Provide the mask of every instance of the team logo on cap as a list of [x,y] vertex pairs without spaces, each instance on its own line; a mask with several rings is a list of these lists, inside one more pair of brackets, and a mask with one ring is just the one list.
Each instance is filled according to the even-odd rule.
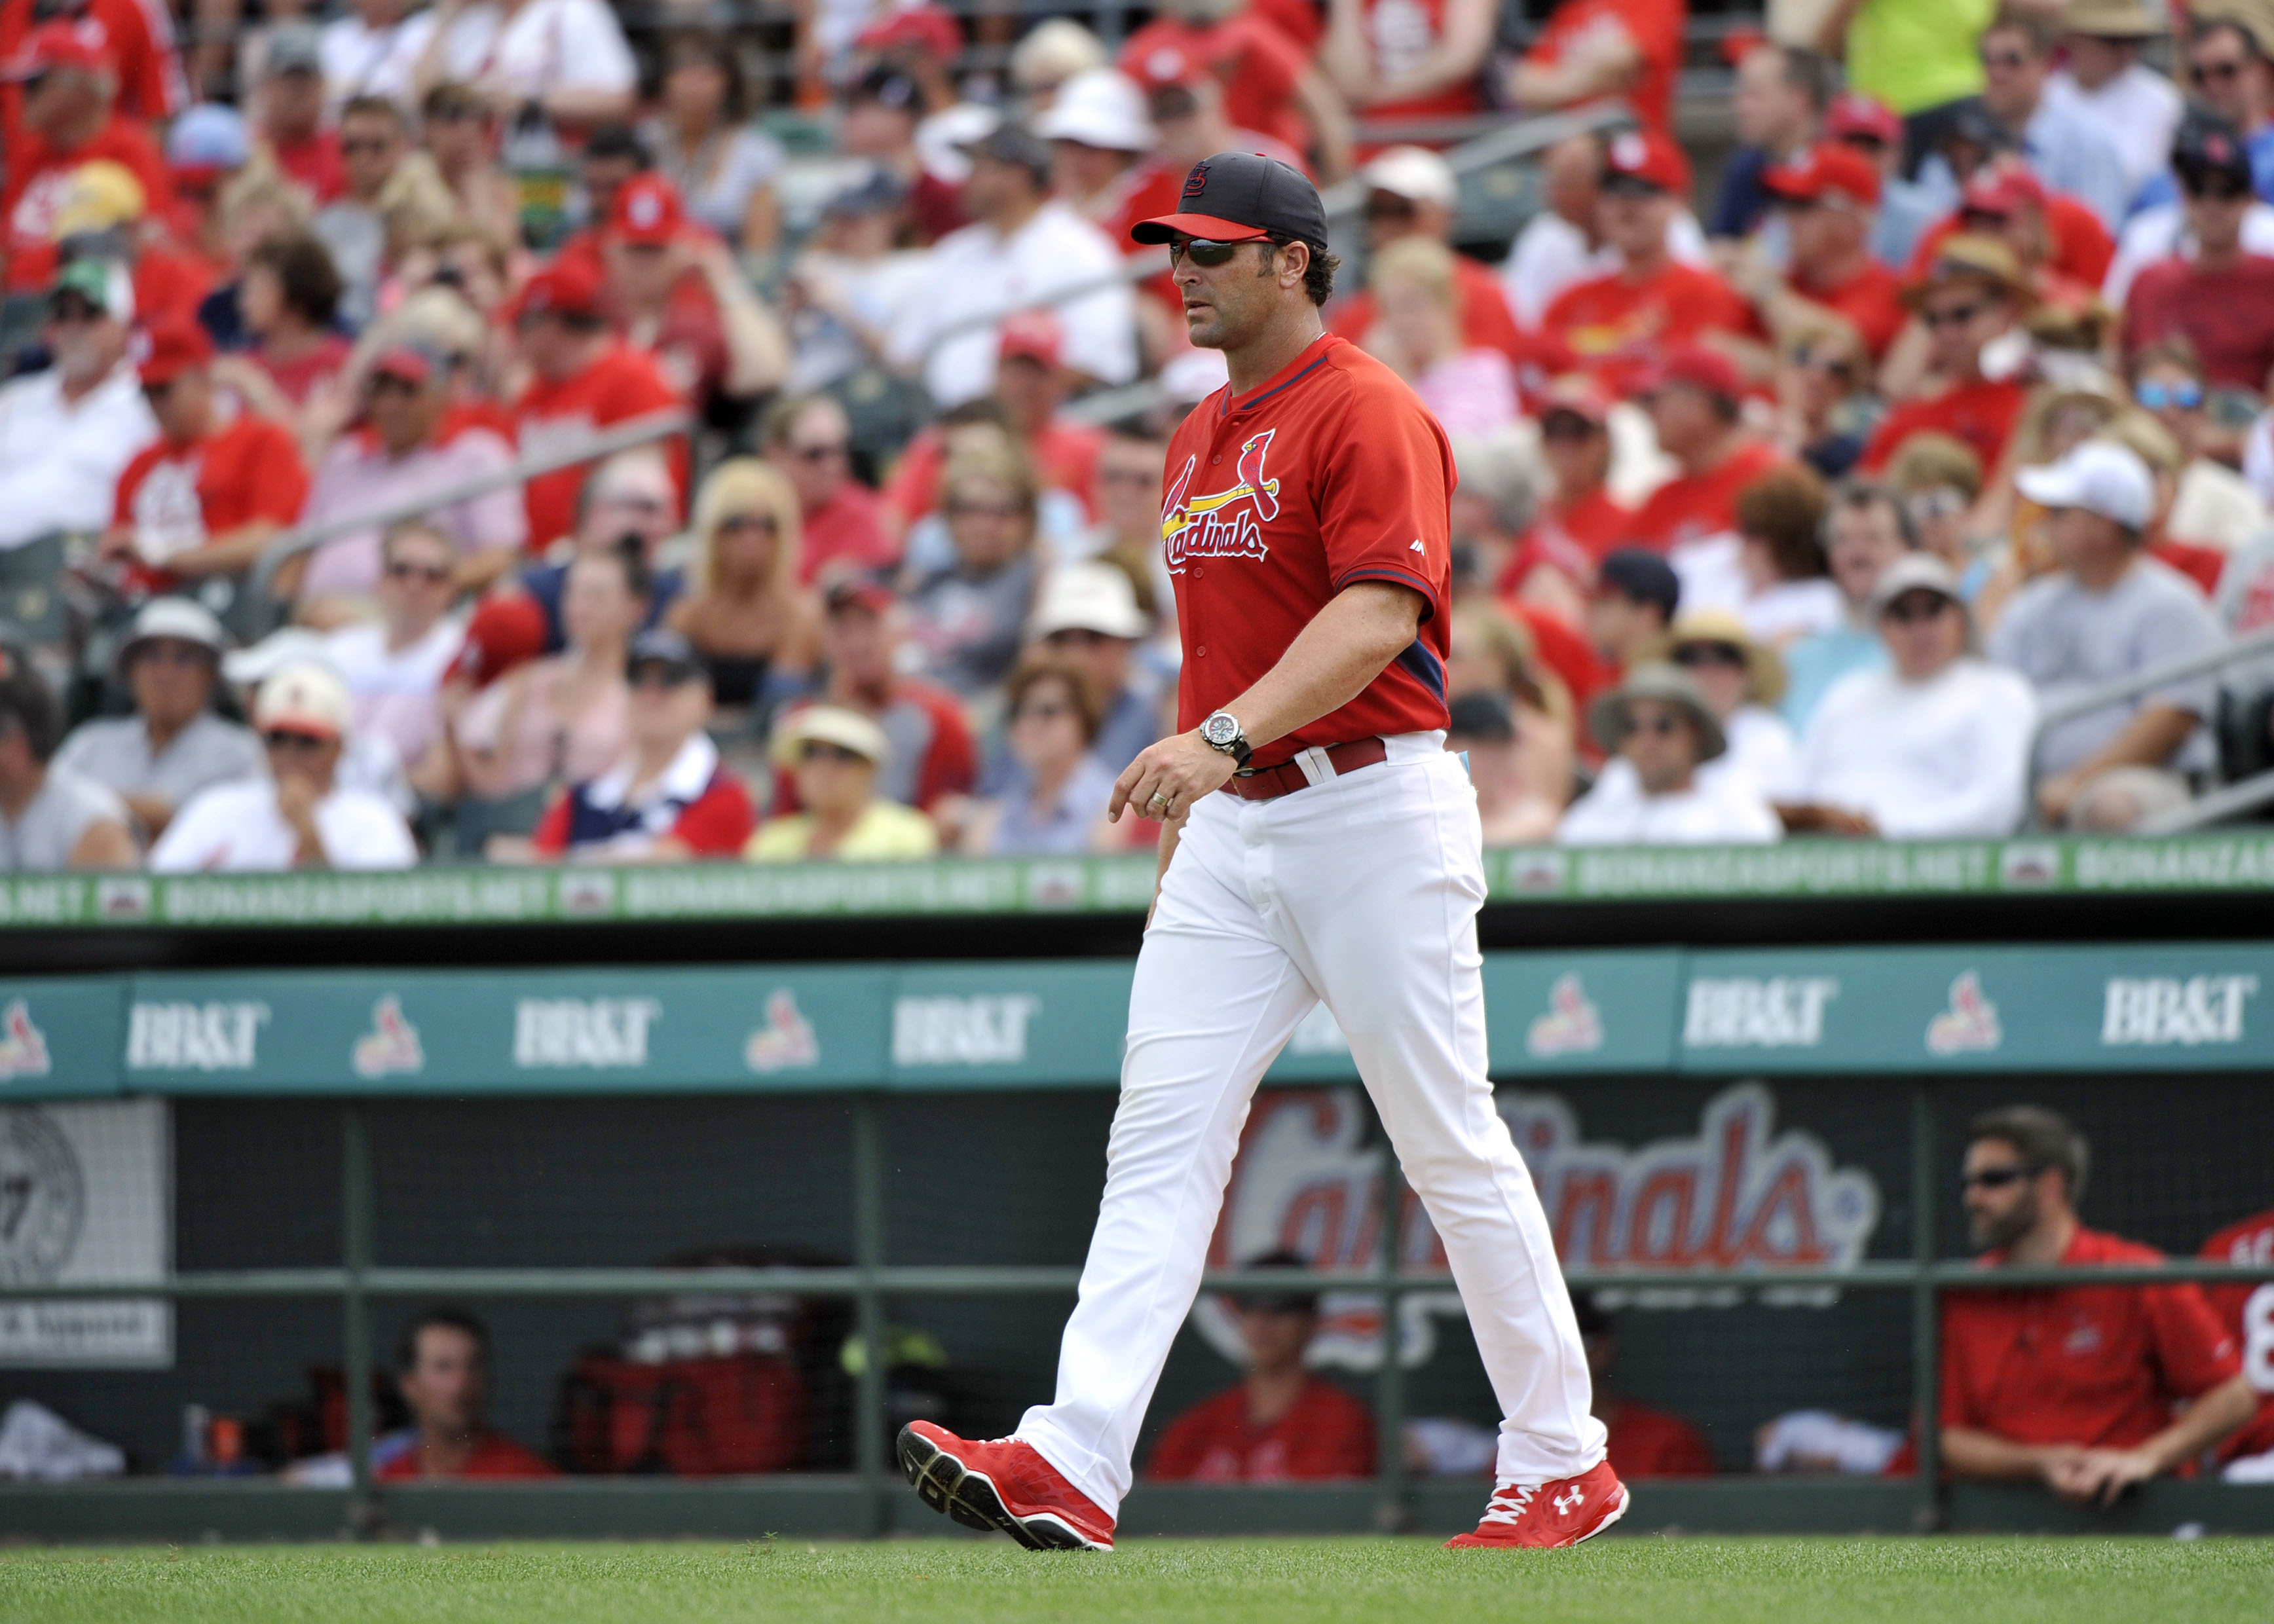
[[1195,164],[1188,174],[1183,186],[1181,195],[1183,199],[1189,199],[1199,196],[1205,189],[1209,164],[1206,160]]
[[1612,163],[1622,170],[1639,168],[1646,161],[1647,148],[1643,138],[1637,132],[1628,131],[1617,135],[1610,144],[1609,154]]
[[662,202],[654,192],[637,192],[628,200],[627,210],[631,223],[640,229],[651,229],[659,222],[662,214]]
[[1188,558],[1264,558],[1269,551],[1259,523],[1277,518],[1280,481],[1264,477],[1265,458],[1276,430],[1267,430],[1244,441],[1236,465],[1238,484],[1222,492],[1187,498],[1186,493],[1197,469],[1197,455],[1192,455],[1164,500],[1163,521],[1165,566],[1171,574],[1180,574]]

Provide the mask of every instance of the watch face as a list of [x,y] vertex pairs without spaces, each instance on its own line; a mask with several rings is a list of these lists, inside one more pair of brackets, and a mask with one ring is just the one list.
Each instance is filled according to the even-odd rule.
[[1239,734],[1239,723],[1228,714],[1220,712],[1209,718],[1203,725],[1203,736],[1210,744],[1219,747],[1229,746]]

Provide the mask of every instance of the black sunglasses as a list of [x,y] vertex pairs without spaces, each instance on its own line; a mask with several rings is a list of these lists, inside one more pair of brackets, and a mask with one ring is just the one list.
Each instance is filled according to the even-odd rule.
[[333,741],[321,735],[290,730],[278,729],[267,732],[262,735],[265,746],[271,750],[290,750],[312,753],[320,751]]
[[1630,717],[1628,733],[1645,733],[1661,737],[1671,737],[1683,729],[1688,725],[1683,718],[1668,714],[1660,714],[1645,718]]
[[2189,72],[2197,83],[2226,82],[2239,78],[2247,64],[2240,60],[2190,64]]
[[419,579],[432,584],[440,584],[452,580],[454,570],[448,565],[418,565],[407,560],[398,560],[388,562],[386,571],[388,577],[400,580]]
[[1241,244],[1205,239],[1189,238],[1172,242],[1170,246],[1172,268],[1182,258],[1189,257],[1193,264],[1203,268],[1218,268],[1231,262]]
[[1960,1182],[1962,1189],[2001,1189],[2027,1179],[2038,1169],[2019,1165],[1984,1169],[1962,1176]]
[[1947,327],[1962,327],[1973,322],[1984,309],[1983,305],[1969,303],[1945,309],[1941,311],[1925,311],[1921,313],[1921,320],[1931,331]]
[[1950,605],[1948,600],[1937,594],[1916,598],[1898,599],[1885,611],[1885,618],[1899,624],[1908,625],[1929,622],[1939,620]]
[[1694,667],[1717,665],[1743,668],[1746,664],[1745,650],[1733,644],[1716,642],[1686,643],[1674,651],[1674,663],[1685,667]]

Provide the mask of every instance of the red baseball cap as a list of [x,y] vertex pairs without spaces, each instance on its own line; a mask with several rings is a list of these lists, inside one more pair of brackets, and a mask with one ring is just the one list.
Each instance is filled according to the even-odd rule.
[[1061,361],[1063,335],[1061,325],[1048,310],[1019,312],[1005,318],[1001,324],[999,357],[1005,359],[1020,357],[1035,361],[1049,368],[1056,368]]
[[513,319],[516,324],[539,314],[595,317],[600,313],[600,285],[597,274],[583,259],[559,260],[532,274],[513,303]]
[[0,79],[9,82],[23,82],[57,69],[76,69],[93,73],[115,70],[110,52],[102,39],[91,39],[70,20],[56,19],[39,25],[25,39],[16,54],[0,67]]
[[1598,426],[1606,425],[1615,400],[1591,374],[1572,372],[1553,379],[1538,402],[1538,417],[1542,420],[1558,411],[1572,413]]
[[1960,207],[1962,213],[1977,213],[2006,218],[2032,207],[2042,211],[2048,199],[2044,186],[2030,170],[2017,163],[1985,165],[1977,170],[1962,191]]
[[894,607],[899,600],[890,586],[871,577],[857,576],[842,577],[829,586],[824,598],[826,612],[833,614],[847,608],[858,608],[881,615]]
[[1745,392],[1743,379],[1735,363],[1721,352],[1698,344],[1686,343],[1670,346],[1644,381],[1638,393],[1649,395],[1672,385],[1685,385],[1732,402],[1741,399]]
[[194,320],[177,319],[163,321],[147,334],[147,350],[138,366],[139,380],[146,386],[167,384],[184,372],[208,364],[215,352],[207,332]]
[[544,610],[535,598],[521,591],[483,598],[468,624],[461,650],[446,671],[445,680],[467,680],[483,688],[515,667],[541,654],[546,642],[547,624]]
[[388,376],[422,387],[434,375],[440,357],[427,347],[412,342],[398,342],[388,347],[372,363],[370,371],[373,377]]
[[1878,167],[1860,152],[1836,143],[1825,141],[1813,147],[1798,162],[1772,166],[1762,177],[1763,188],[1779,197],[1805,201],[1838,200],[1865,207],[1876,207],[1881,196],[1881,178]]
[[685,210],[678,190],[668,178],[652,172],[637,175],[618,188],[612,203],[607,229],[612,238],[636,245],[653,247],[668,245],[685,234]]
[[1120,71],[1148,93],[1169,87],[1191,86],[1212,76],[1216,66],[1238,52],[1239,43],[1225,28],[1196,26],[1172,17],[1164,17],[1139,30],[1125,45],[1118,63]]
[[945,61],[954,59],[965,48],[964,34],[953,14],[937,5],[923,4],[894,11],[862,32],[855,39],[856,49],[881,52],[904,46],[927,50]]
[[1860,137],[1873,139],[1889,147],[1900,143],[1905,136],[1901,117],[1883,102],[1851,90],[1834,99],[1825,123],[1825,135],[1834,141]]
[[1656,131],[1629,130],[1613,136],[1607,146],[1607,177],[1640,183],[1678,197],[1687,195],[1691,184],[1691,168],[1685,154],[1671,139]]

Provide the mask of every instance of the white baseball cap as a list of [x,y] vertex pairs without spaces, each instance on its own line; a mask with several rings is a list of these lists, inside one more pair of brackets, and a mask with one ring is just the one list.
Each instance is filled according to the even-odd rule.
[[2087,440],[2076,446],[2056,463],[2018,470],[2014,482],[2023,496],[2049,508],[2080,508],[2135,531],[2144,530],[2153,515],[2155,494],[2154,480],[2142,457],[2127,447],[2108,441]]
[[1129,575],[1111,565],[1087,560],[1057,570],[1050,576],[1029,631],[1036,640],[1066,630],[1085,630],[1105,635],[1133,640],[1145,637],[1151,626],[1139,607]]
[[1135,82],[1113,69],[1102,67],[1084,71],[1067,79],[1059,86],[1050,107],[1033,122],[1034,133],[1047,139],[1068,140],[1103,149],[1138,153],[1148,152],[1156,145],[1158,137],[1148,116],[1144,94]]
[[254,726],[263,733],[277,728],[296,729],[333,739],[343,739],[349,731],[351,716],[350,698],[343,681],[328,665],[309,662],[283,666],[260,684],[254,709]]
[[130,665],[142,644],[152,640],[167,639],[203,646],[218,658],[229,646],[229,638],[220,621],[204,606],[190,599],[170,596],[154,598],[145,604],[136,616],[130,636],[119,650],[117,659],[122,669]]
[[1433,151],[1415,146],[1396,146],[1384,150],[1360,171],[1359,179],[1370,189],[1389,192],[1412,201],[1434,204],[1449,208],[1457,207],[1458,190],[1455,173],[1443,157]]

